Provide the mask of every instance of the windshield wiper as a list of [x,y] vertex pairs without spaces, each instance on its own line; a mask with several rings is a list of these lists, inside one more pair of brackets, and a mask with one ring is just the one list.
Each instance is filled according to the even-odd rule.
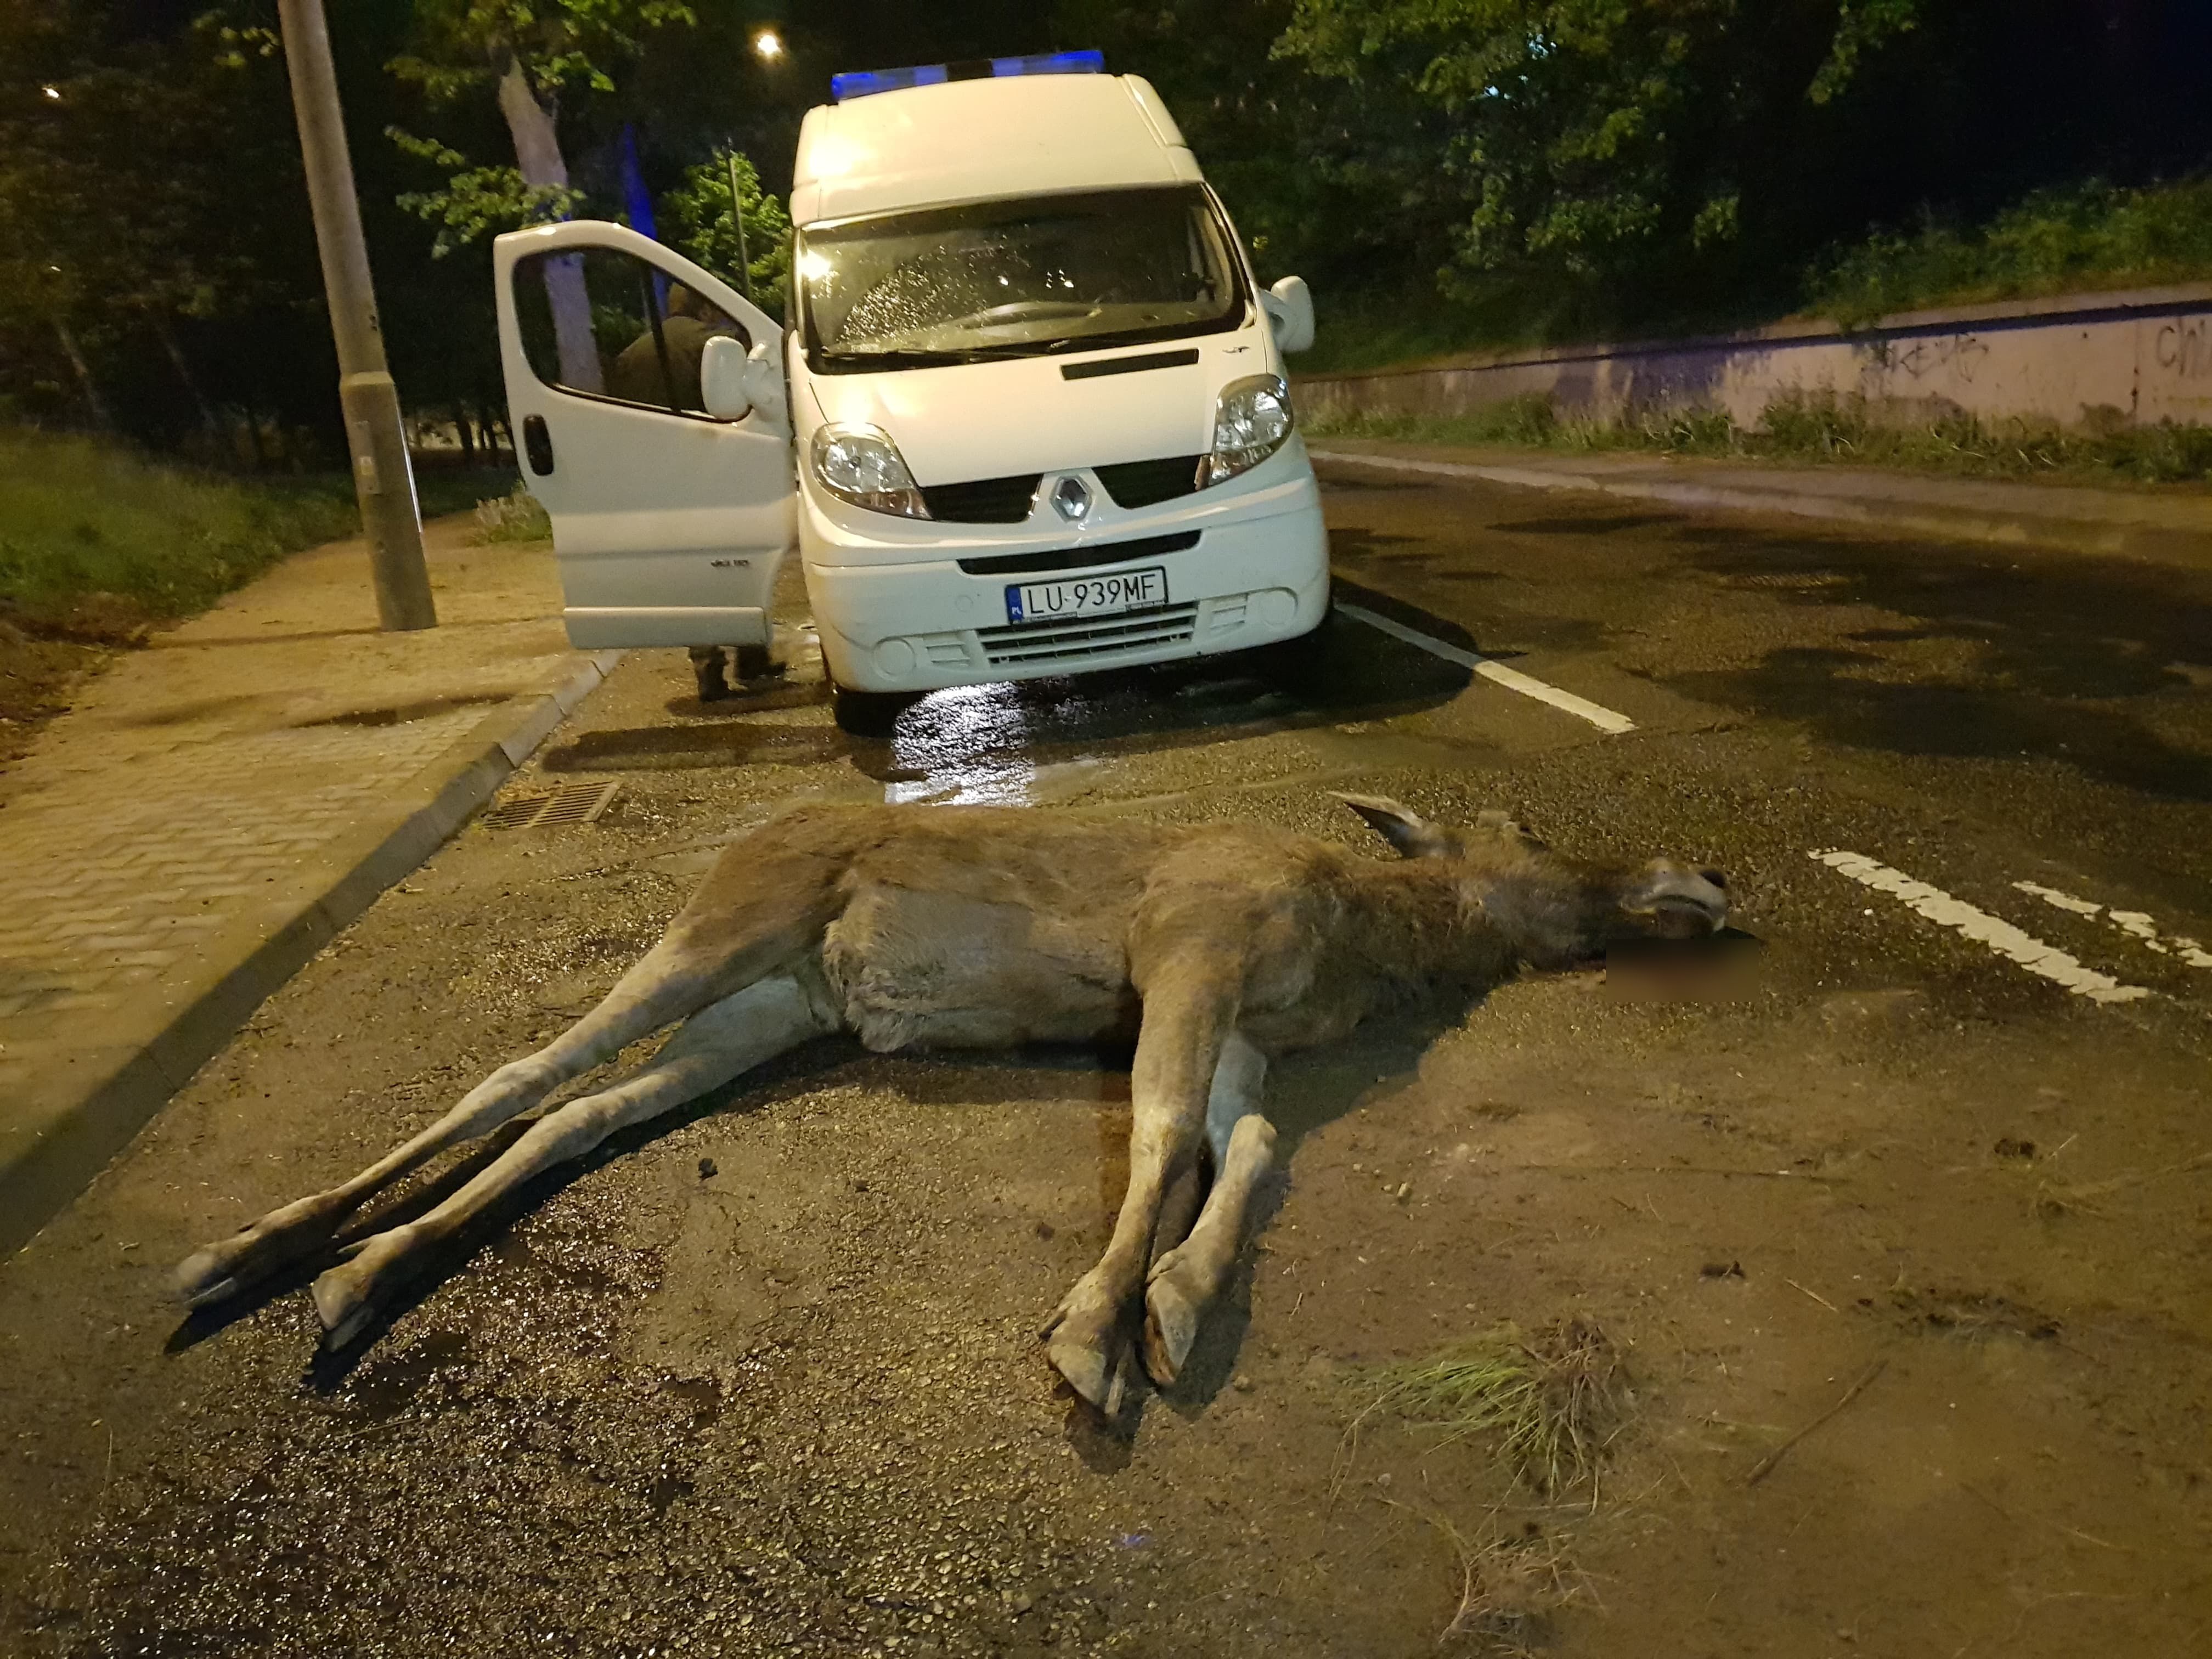
[[830,360],[843,364],[884,363],[896,367],[956,364],[981,361],[994,354],[980,348],[933,349],[895,347],[866,350],[826,349],[823,356]]

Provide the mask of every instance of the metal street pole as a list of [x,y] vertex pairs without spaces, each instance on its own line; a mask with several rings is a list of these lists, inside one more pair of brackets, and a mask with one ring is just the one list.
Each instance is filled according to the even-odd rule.
[[436,617],[422,547],[419,512],[396,386],[387,369],[321,0],[279,0],[281,25],[340,373],[339,394],[381,625],[387,631],[434,628]]
[[754,298],[744,228],[743,224],[737,152],[732,145],[726,158],[726,167],[732,198],[732,217],[738,251],[738,263],[743,294],[748,301],[753,301]]

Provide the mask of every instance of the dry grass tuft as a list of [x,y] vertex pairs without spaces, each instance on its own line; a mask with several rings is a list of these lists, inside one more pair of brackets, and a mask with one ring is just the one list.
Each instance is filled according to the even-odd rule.
[[1437,1357],[1391,1368],[1379,1391],[1354,1420],[1351,1434],[1381,1411],[1443,1429],[1443,1444],[1474,1435],[1495,1433],[1499,1456],[1522,1481],[1547,1496],[1595,1477],[1601,1457],[1626,1420],[1628,1397],[1622,1363],[1610,1339],[1591,1322],[1577,1319],[1559,1322],[1532,1336],[1507,1323]]
[[1414,1510],[1447,1536],[1459,1558],[1462,1576],[1459,1605],[1438,1638],[1439,1647],[1462,1639],[1477,1644],[1479,1651],[1508,1659],[1524,1659],[1539,1643],[1540,1623],[1547,1615],[1589,1594],[1587,1578],[1570,1560],[1563,1539],[1530,1524],[1513,1532],[1501,1529],[1494,1511],[1481,1534],[1472,1540],[1441,1513]]

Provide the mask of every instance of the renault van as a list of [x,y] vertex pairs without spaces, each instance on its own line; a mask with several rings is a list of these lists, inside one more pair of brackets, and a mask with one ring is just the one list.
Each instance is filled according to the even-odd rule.
[[1152,87],[1081,53],[842,76],[803,124],[794,170],[793,276],[781,327],[707,270],[625,227],[586,222],[546,226],[499,237],[494,259],[505,377],[528,485],[551,516],[570,639],[579,647],[766,645],[777,569],[796,543],[828,675],[844,700],[1177,659],[1289,641],[1316,628],[1328,603],[1326,544],[1316,483],[1295,424],[1281,356],[1311,343],[1311,301],[1296,277],[1261,290],[1230,220]]

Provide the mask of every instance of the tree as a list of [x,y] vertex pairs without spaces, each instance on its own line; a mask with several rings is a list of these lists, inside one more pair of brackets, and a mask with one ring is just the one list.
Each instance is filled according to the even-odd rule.
[[[766,311],[781,313],[781,289],[788,272],[791,227],[783,208],[774,198],[763,195],[752,162],[744,155],[734,154],[688,167],[678,187],[661,198],[660,210],[672,243],[700,264],[734,274],[740,289],[748,289]],[[732,215],[732,178],[734,172],[741,210],[744,273],[740,272],[738,222]]]
[[[392,137],[410,151],[445,168],[449,177],[440,190],[410,193],[404,204],[441,227],[439,252],[488,232],[566,216],[578,201],[556,127],[561,99],[568,90],[613,91],[611,67],[637,54],[646,36],[665,27],[691,26],[696,17],[684,0],[417,0],[416,52],[392,61],[393,72],[421,87],[434,102],[451,102],[489,86],[513,143],[517,166],[471,167],[460,150],[395,131]],[[599,358],[592,334],[590,305],[580,261],[568,258],[543,262],[562,380],[572,387],[595,392],[600,386]]]
[[1275,50],[1324,76],[1368,87],[1402,87],[1446,118],[1449,138],[1439,161],[1462,179],[1472,206],[1457,228],[1457,264],[1469,270],[1548,270],[1573,277],[1617,276],[1661,253],[1693,251],[1731,241],[1741,229],[1746,175],[1765,164],[1759,140],[1785,106],[1832,100],[1883,43],[1916,26],[1920,0],[1295,0],[1291,24]]
[[136,322],[153,335],[191,402],[200,427],[212,433],[217,418],[177,334],[177,319],[212,319],[268,294],[267,239],[253,235],[250,221],[282,167],[273,158],[268,126],[239,106],[222,53],[190,31],[164,38],[112,39],[113,20],[96,1],[52,8],[15,2],[0,6],[0,320],[50,327],[77,379],[95,424],[110,424],[111,414],[93,368],[90,348]]

